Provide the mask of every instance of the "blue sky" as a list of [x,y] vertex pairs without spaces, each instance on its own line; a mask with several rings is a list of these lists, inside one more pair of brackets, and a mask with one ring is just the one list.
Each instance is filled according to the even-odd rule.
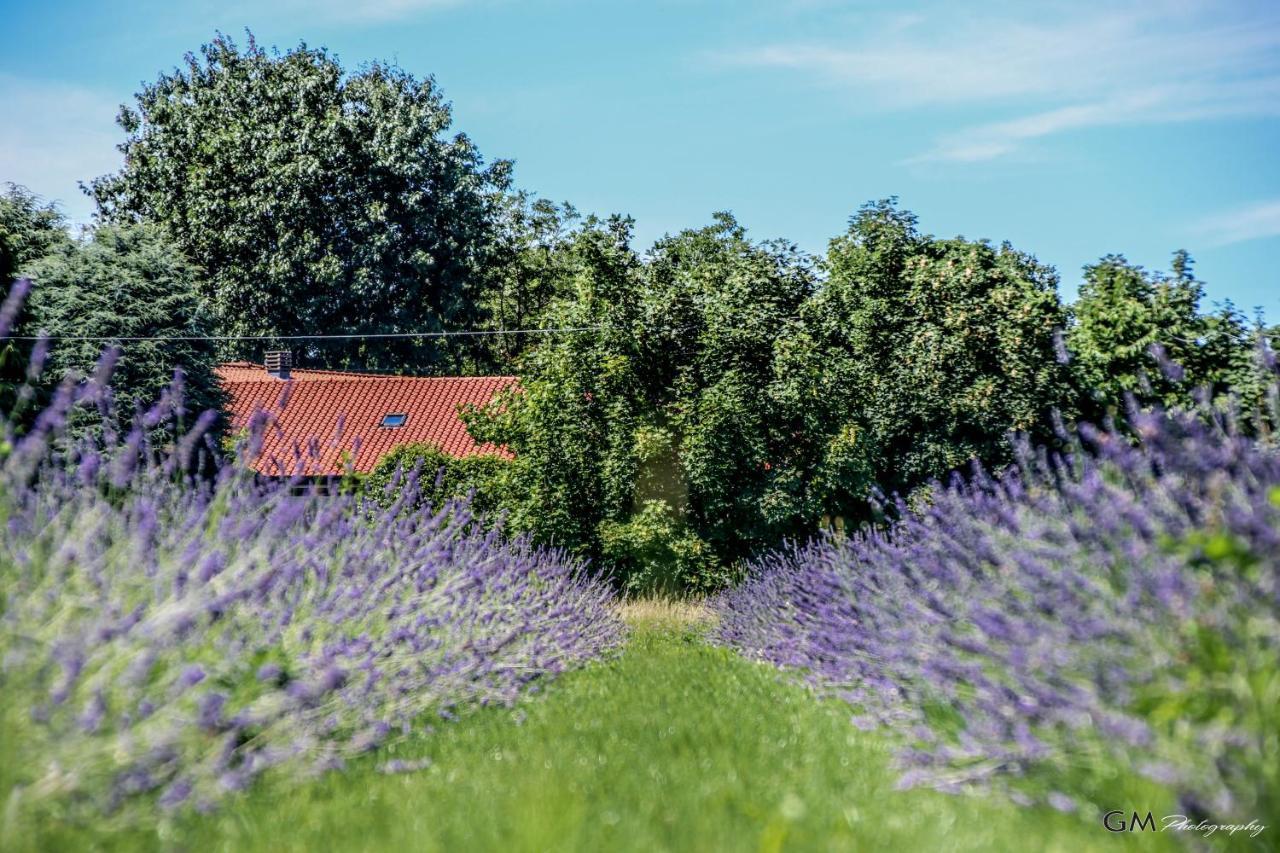
[[1183,0],[1124,2],[834,2],[830,0],[383,0],[130,2],[0,2],[0,175],[61,203],[74,219],[86,221],[92,209],[75,184],[119,166],[114,113],[139,87],[220,30],[241,39],[246,26],[266,45],[327,45],[349,68],[369,59],[391,59],[417,75],[434,74],[455,108],[456,127],[470,134],[486,156],[515,158],[518,185],[589,212],[632,214],[642,247],[663,233],[706,224],[715,210],[730,209],[756,238],[785,237],[818,252],[866,200],[897,194],[930,233],[1009,241],[1060,269],[1065,297],[1072,298],[1083,265],[1110,251],[1162,270],[1176,247],[1191,250],[1211,300],[1230,299],[1247,311],[1261,305],[1272,323],[1280,313],[1280,3]]

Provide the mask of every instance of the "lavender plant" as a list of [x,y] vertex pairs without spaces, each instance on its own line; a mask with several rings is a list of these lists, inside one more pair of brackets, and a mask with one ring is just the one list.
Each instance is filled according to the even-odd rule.
[[1280,456],[1272,443],[1242,435],[1231,418],[1200,413],[1134,413],[1126,433],[1080,428],[1071,453],[1057,455],[1023,446],[1016,466],[994,478],[978,470],[971,479],[936,487],[924,507],[899,504],[900,521],[889,530],[868,530],[846,539],[824,539],[760,560],[749,581],[716,600],[718,642],[798,673],[821,690],[849,701],[857,726],[888,727],[904,737],[901,783],[957,790],[976,787],[1005,789],[1015,800],[1044,799],[1064,811],[1097,804],[1116,770],[1143,774],[1173,788],[1192,817],[1280,819]]
[[0,522],[5,526],[0,561],[0,733],[5,747],[0,785],[6,832],[35,815],[130,819],[182,806],[208,808],[272,768],[301,776],[340,767],[346,758],[471,707],[512,702],[537,682],[612,649],[622,638],[607,589],[564,554],[481,529],[465,502],[413,512],[414,474],[394,507],[351,496],[315,494],[294,483],[262,483],[230,464],[209,480],[189,477],[213,417],[207,414],[161,449],[150,439],[182,410],[176,393],[95,443],[69,443],[62,434],[68,418],[87,407],[109,407],[109,357],[92,381],[66,383],[26,436],[6,429],[0,478]]

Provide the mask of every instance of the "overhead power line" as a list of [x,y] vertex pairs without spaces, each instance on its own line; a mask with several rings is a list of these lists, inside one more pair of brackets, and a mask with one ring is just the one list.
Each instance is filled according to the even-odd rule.
[[7,340],[31,341],[46,340],[51,342],[62,341],[94,342],[103,343],[117,342],[121,343],[151,341],[264,341],[427,338],[468,337],[503,335],[526,335],[596,331],[609,327],[602,324],[593,326],[499,330],[469,330],[422,332],[325,334],[285,335],[215,335],[209,336],[189,335],[133,336],[81,336],[69,335],[47,336],[10,336]]

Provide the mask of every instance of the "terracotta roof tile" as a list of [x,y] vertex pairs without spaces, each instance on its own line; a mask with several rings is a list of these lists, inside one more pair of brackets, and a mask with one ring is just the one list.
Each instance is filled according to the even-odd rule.
[[[319,370],[292,370],[289,382],[269,376],[262,365],[234,361],[217,368],[218,379],[228,395],[232,429],[244,429],[259,409],[269,417],[261,453],[253,466],[259,473],[271,475],[295,473],[298,452],[303,457],[301,474],[342,474],[349,456],[355,471],[368,473],[382,456],[403,444],[422,442],[432,444],[456,458],[487,453],[511,457],[507,449],[474,442],[457,413],[466,404],[482,405],[516,382],[515,377],[501,376],[470,377],[408,377]],[[387,414],[407,415],[403,426],[393,428],[380,426]],[[282,410],[279,404],[287,386],[289,396]]]

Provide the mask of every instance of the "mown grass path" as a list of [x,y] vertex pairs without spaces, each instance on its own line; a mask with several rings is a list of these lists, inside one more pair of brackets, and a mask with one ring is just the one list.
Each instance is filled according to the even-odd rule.
[[[157,836],[114,837],[106,847],[157,846],[188,850],[339,851],[535,851],[1010,850],[1117,850],[1135,840],[1112,837],[1100,827],[1045,809],[1025,810],[981,799],[894,790],[889,747],[882,737],[857,731],[840,704],[820,702],[768,669],[709,646],[688,629],[640,626],[621,656],[565,677],[515,710],[484,711],[308,784],[276,790],[269,781],[212,816],[185,819]],[[431,761],[424,770],[387,776],[375,768],[389,759]]]

